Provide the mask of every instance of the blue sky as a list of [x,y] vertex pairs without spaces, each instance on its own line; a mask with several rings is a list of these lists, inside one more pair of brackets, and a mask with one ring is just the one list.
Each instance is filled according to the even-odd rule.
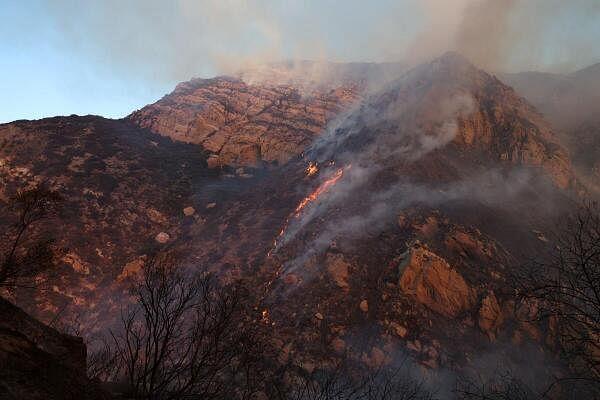
[[[455,40],[456,32],[484,29],[465,42],[464,50],[483,66],[501,69],[551,69],[554,65],[566,69],[584,66],[598,60],[599,47],[593,38],[600,37],[600,0],[501,0],[513,6],[501,12],[494,8],[498,0],[196,0],[0,0],[0,122],[60,115],[93,113],[109,117],[122,117],[169,92],[178,82],[195,77],[208,77],[237,70],[263,62],[294,58],[342,61],[403,61],[411,63],[425,60],[453,47],[463,49]],[[484,15],[489,9],[491,21],[498,29],[465,26],[465,11],[480,3],[484,4],[476,12]],[[490,58],[488,49],[497,47],[499,52]],[[472,20],[487,20],[478,16]]]

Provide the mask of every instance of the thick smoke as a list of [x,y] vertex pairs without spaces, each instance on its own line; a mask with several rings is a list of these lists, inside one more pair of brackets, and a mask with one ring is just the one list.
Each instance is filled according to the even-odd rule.
[[[307,157],[321,165],[325,165],[334,158],[337,164],[335,168],[343,168],[344,172],[342,180],[329,192],[324,194],[325,199],[319,199],[319,203],[302,213],[301,218],[293,220],[279,245],[283,245],[294,237],[302,228],[329,208],[343,202],[357,190],[368,183],[374,176],[392,163],[415,161],[434,150],[444,146],[454,139],[458,131],[457,117],[466,117],[475,110],[475,101],[469,93],[459,90],[450,90],[443,98],[431,105],[428,127],[423,127],[420,112],[423,102],[428,101],[426,94],[416,90],[411,94],[389,99],[391,95],[408,92],[414,83],[434,73],[427,65],[407,73],[401,80],[396,82],[392,90],[385,90],[373,96],[336,120],[321,137],[306,153]],[[382,205],[391,201],[391,193],[373,193],[374,197],[367,202],[372,208],[359,217],[335,223],[338,228],[333,232],[327,232],[320,236],[330,236],[345,232],[349,233],[357,224],[354,219],[369,221],[383,218],[388,207]],[[329,243],[332,237],[318,239],[317,242]],[[343,228],[351,222],[349,229]],[[395,187],[387,191],[396,191]]]
[[[541,194],[548,187],[527,168],[514,168],[508,171],[497,169],[485,169],[462,171],[459,179],[448,182],[420,182],[393,171],[399,166],[411,164],[452,142],[459,132],[459,120],[467,118],[479,108],[477,101],[459,79],[450,83],[437,76],[438,68],[446,68],[439,63],[462,63],[460,56],[451,55],[411,70],[389,88],[373,95],[331,124],[319,140],[305,153],[307,159],[324,167],[321,178],[324,182],[342,169],[343,175],[337,184],[321,195],[298,215],[290,219],[284,234],[278,241],[276,251],[284,247],[309,229],[312,223],[319,224],[318,234],[310,239],[297,258],[285,262],[283,271],[303,275],[303,263],[326,250],[334,243],[350,242],[380,233],[404,209],[416,205],[435,207],[452,202],[465,201],[480,203],[493,208],[512,208],[522,200],[522,196],[529,189]],[[334,210],[343,209],[360,202],[360,209],[353,214],[343,213],[338,217]],[[421,82],[434,82],[435,90]],[[307,281],[312,277],[304,276]]]
[[[262,0],[180,0],[169,2],[154,0],[124,2],[111,0],[82,5],[72,0],[59,0],[45,6],[45,11],[59,36],[48,35],[42,39],[52,41],[73,56],[90,60],[96,65],[103,65],[119,76],[143,77],[149,81],[176,82],[196,76],[208,76],[260,69],[262,65],[287,59],[373,62],[390,61],[413,65],[438,55],[447,50],[459,50],[480,66],[493,70],[567,69],[589,65],[600,57],[595,41],[599,33],[600,3],[594,0],[422,0],[406,0],[395,5],[350,1],[343,4],[286,2],[278,5]],[[344,13],[352,17],[340,18]]]
[[538,70],[548,69],[571,70],[600,60],[588,57],[599,56],[595,52],[598,23],[600,16],[600,2],[593,0],[576,0],[572,1],[552,0],[479,0],[468,3],[462,15],[462,19],[455,34],[455,49],[462,53],[482,68],[499,71]]

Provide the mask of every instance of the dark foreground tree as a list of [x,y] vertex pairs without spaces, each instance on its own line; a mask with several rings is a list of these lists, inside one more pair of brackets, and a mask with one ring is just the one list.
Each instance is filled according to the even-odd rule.
[[513,274],[513,282],[518,292],[520,307],[527,310],[527,320],[546,328],[552,345],[558,353],[563,367],[561,372],[556,371],[555,376],[550,377],[550,384],[544,386],[538,381],[535,389],[525,383],[517,376],[509,372],[498,374],[488,380],[459,378],[456,393],[463,399],[501,399],[505,400],[536,399],[591,399],[600,398],[600,210],[596,204],[584,205],[563,221],[553,236],[554,248],[547,254],[540,255],[539,259],[524,266]]
[[536,317],[542,321],[547,321],[551,333],[555,335],[557,343],[564,359],[568,361],[571,371],[580,379],[585,379],[600,385],[600,210],[595,203],[580,208],[578,212],[567,218],[556,236],[556,247],[548,261],[534,264],[520,280],[522,297],[536,308]]
[[497,373],[486,379],[479,377],[474,378],[472,377],[461,376],[457,378],[455,392],[458,399],[465,400],[541,400],[546,398],[544,394],[537,392],[508,370],[501,373]]
[[136,305],[121,314],[121,328],[112,332],[110,345],[95,356],[95,376],[104,375],[112,380],[125,380],[133,399],[248,399],[256,390],[257,356],[260,352],[254,339],[253,324],[248,319],[242,303],[243,290],[238,287],[220,287],[212,276],[207,274],[192,276],[175,267],[169,257],[163,256],[150,260],[145,267],[143,279],[132,289]]
[[407,368],[375,372],[358,363],[329,363],[309,374],[292,360],[288,365],[280,365],[277,360],[278,352],[269,345],[271,339],[252,304],[250,293],[239,286],[222,286],[209,274],[191,275],[177,267],[169,255],[160,255],[148,261],[143,270],[143,277],[133,286],[132,294],[134,301],[131,307],[122,312],[119,327],[90,354],[88,375],[93,379],[108,382],[123,382],[118,391],[125,392],[126,398],[162,400],[167,399],[258,399],[299,400],[428,400],[432,397],[419,381],[412,379]]
[[276,385],[270,397],[279,400],[430,400],[434,398],[432,394],[425,386],[423,381],[412,377],[409,370],[405,367],[389,368],[374,370],[361,366],[354,366],[346,360],[335,364],[326,369],[318,369],[309,374],[302,370],[291,371],[286,377],[286,383],[282,386]]
[[4,233],[0,245],[0,287],[8,288],[34,286],[36,277],[54,267],[55,251],[52,239],[38,232],[40,222],[49,219],[55,215],[62,201],[60,195],[54,191],[50,190],[43,185],[39,185],[33,188],[19,191],[10,201],[5,214],[14,221]]

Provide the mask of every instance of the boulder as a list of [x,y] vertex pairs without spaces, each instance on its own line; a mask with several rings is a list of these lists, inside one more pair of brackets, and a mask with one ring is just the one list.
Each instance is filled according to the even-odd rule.
[[482,331],[491,334],[496,331],[503,321],[503,317],[501,308],[495,295],[493,292],[489,292],[482,301],[479,312],[478,325]]
[[407,328],[404,326],[394,322],[391,322],[390,325],[394,330],[395,333],[401,338],[405,338],[408,332]]
[[413,297],[419,302],[432,310],[445,316],[455,318],[463,312],[472,308],[475,302],[476,292],[467,283],[464,278],[443,259],[424,246],[416,245],[409,250],[401,266],[403,270],[400,280],[400,287],[402,292]]
[[364,299],[360,302],[359,307],[361,311],[367,313],[369,309],[368,302],[366,299]]
[[334,338],[331,344],[334,351],[339,354],[344,353],[344,352],[346,348],[346,344],[344,340],[339,338]]
[[327,257],[326,264],[327,270],[331,278],[335,283],[339,287],[343,289],[348,289],[349,287],[348,281],[349,269],[349,263],[347,263],[341,254],[331,255],[330,253]]
[[183,212],[185,216],[191,216],[195,213],[195,209],[192,207],[190,206],[183,208]]
[[143,256],[126,263],[122,270],[121,274],[118,274],[117,281],[121,282],[129,278],[136,279],[139,275],[144,265],[145,261],[145,257]]
[[159,243],[164,244],[168,242],[170,238],[170,236],[168,233],[164,232],[160,232],[155,236],[155,240]]
[[210,155],[207,160],[207,164],[208,168],[213,169],[220,168],[222,165],[221,161],[219,156],[215,155]]

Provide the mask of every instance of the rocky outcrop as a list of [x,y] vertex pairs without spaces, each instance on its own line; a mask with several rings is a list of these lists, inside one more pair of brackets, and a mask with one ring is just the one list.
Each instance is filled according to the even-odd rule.
[[328,121],[357,99],[359,91],[357,85],[349,83],[335,87],[317,87],[306,93],[296,86],[261,83],[249,84],[238,78],[219,77],[212,79],[195,79],[178,85],[174,91],[157,102],[131,114],[128,119],[142,127],[175,140],[202,145],[212,156],[209,160],[209,166],[216,167],[225,165],[234,166],[256,166],[264,162],[281,164],[298,154],[323,130]]
[[597,161],[600,157],[600,119],[597,106],[600,101],[600,64],[596,64],[570,74],[559,74],[535,72],[529,72],[509,74],[503,74],[500,78],[516,89],[519,94],[536,107],[553,126],[557,131],[562,144],[569,150],[574,165],[580,170],[585,172],[593,185],[597,185],[600,180],[599,165]]
[[436,147],[448,148],[446,144],[473,159],[478,157],[489,162],[530,167],[544,171],[558,187],[564,189],[574,184],[574,178],[568,153],[560,144],[554,132],[540,114],[511,88],[492,75],[475,67],[465,58],[455,53],[448,53],[430,63],[419,66],[408,72],[397,84],[384,91],[374,99],[374,108],[391,115],[382,126],[391,132],[411,129],[421,131],[420,135],[431,138]]
[[329,274],[331,278],[339,288],[347,290],[349,287],[348,279],[350,264],[345,261],[344,257],[340,254],[330,255],[327,258],[327,263],[326,267]]
[[490,291],[483,299],[479,311],[478,320],[478,324],[481,330],[487,333],[492,337],[503,321],[503,316],[501,307],[494,293]]
[[86,347],[81,338],[64,335],[32,318],[20,309],[0,297],[0,398],[5,399],[105,399],[105,395],[89,381],[86,375]]
[[399,284],[402,292],[413,297],[419,302],[432,310],[448,317],[456,317],[473,307],[476,297],[476,293],[467,283],[464,278],[443,259],[424,246],[416,245],[409,250],[401,267],[402,273]]

